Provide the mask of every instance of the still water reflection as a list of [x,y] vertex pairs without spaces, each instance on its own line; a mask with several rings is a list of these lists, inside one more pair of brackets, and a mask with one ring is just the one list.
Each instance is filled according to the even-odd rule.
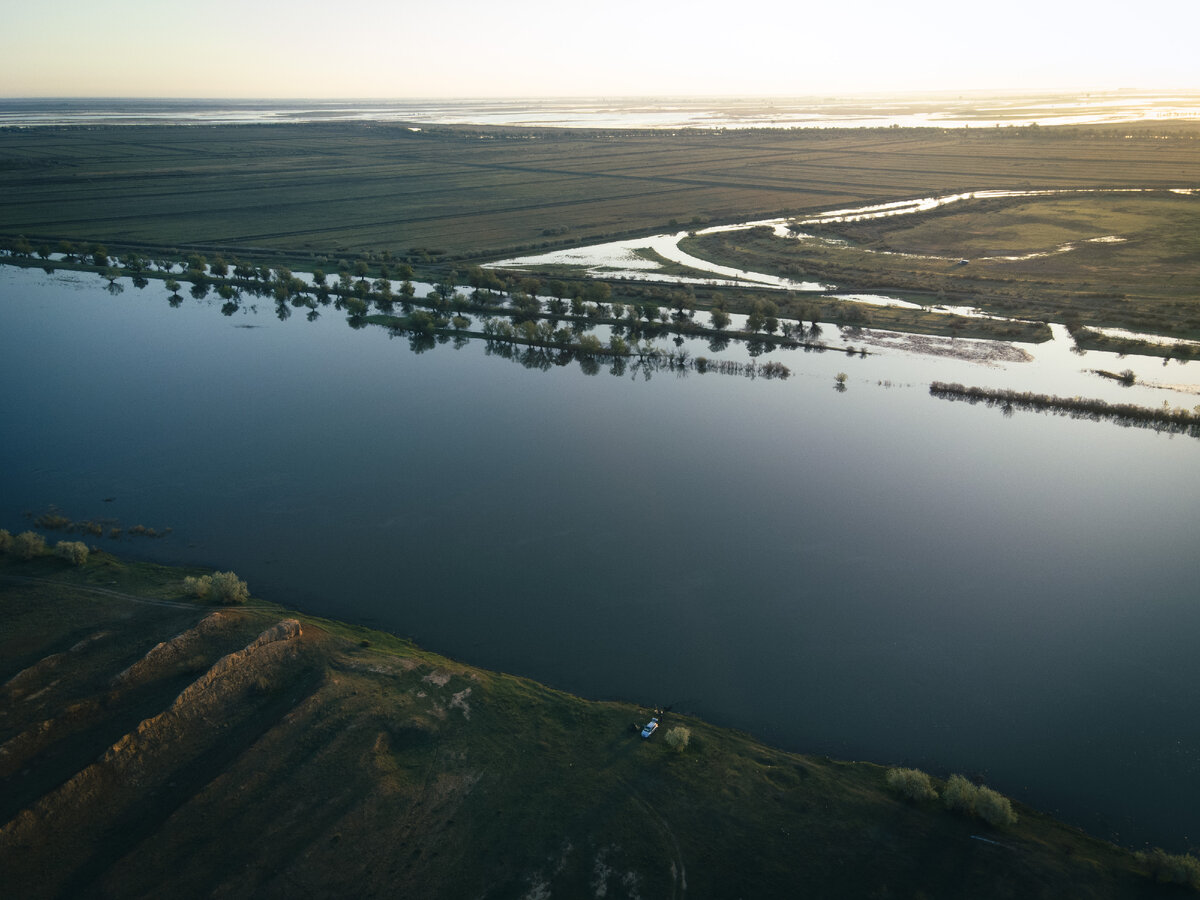
[[[659,373],[650,378],[589,376],[577,366],[528,369],[495,359],[478,340],[417,353],[382,329],[351,330],[339,316],[219,315],[220,301],[167,302],[158,285],[110,295],[96,279],[0,268],[0,411],[7,435],[0,448],[0,527],[27,528],[23,513],[56,505],[69,515],[173,528],[167,539],[114,544],[118,552],[235,569],[261,597],[387,628],[469,662],[537,678],[587,696],[672,705],[797,750],[985,775],[993,786],[1110,837],[1180,849],[1196,839],[1200,746],[1196,533],[1199,441],[1110,425],[940,402],[927,394],[932,377],[986,384],[989,366],[957,378],[945,368],[973,364],[883,352],[860,360],[841,353],[778,352],[793,377],[771,380]],[[834,391],[838,371],[847,372],[847,391]]]

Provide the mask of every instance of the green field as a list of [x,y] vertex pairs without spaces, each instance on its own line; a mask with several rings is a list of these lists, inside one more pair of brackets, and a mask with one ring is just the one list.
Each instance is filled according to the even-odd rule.
[[[937,800],[908,801],[889,787],[882,767],[781,752],[737,733],[668,711],[651,741],[637,735],[652,711],[624,703],[586,701],[519,678],[474,668],[424,651],[390,635],[310,617],[252,599],[246,607],[216,609],[185,597],[182,570],[132,563],[95,551],[81,568],[47,555],[24,561],[0,555],[0,842],[0,869],[12,897],[154,897],[168,872],[176,896],[391,896],[512,898],[528,896],[1085,898],[1178,896],[1152,878],[1190,865],[1185,857],[1145,857],[1092,838],[1017,803],[1017,823],[996,826],[947,809]],[[266,642],[258,637],[288,618],[299,622],[303,633]],[[682,751],[671,747],[667,735],[681,726],[691,733]]]
[[342,255],[430,250],[458,257],[483,257],[551,245],[580,244],[608,236],[647,233],[690,223],[736,221],[777,213],[799,213],[934,194],[978,189],[1140,186],[1165,188],[1200,183],[1200,159],[1192,129],[1166,135],[1139,127],[1100,129],[918,129],[751,131],[683,133],[447,128],[421,130],[374,124],[249,126],[175,126],[0,129],[0,235],[25,234],[32,242],[71,239],[150,247],[195,247],[243,253]]
[[[450,127],[421,130],[378,124],[234,126],[154,126],[0,129],[0,237],[10,243],[20,234],[45,253],[65,240],[178,258],[190,249],[263,264],[334,270],[356,259],[410,261],[424,277],[519,252],[782,214],[799,216],[836,208],[968,190],[1141,187],[1161,189],[1200,184],[1199,129],[1185,125],[1093,128],[887,129],[661,133]],[[1183,337],[1198,335],[1194,213],[1176,215],[1183,202],[1129,196],[1101,210],[1069,200],[957,209],[875,225],[826,227],[852,241],[847,248],[814,247],[801,254],[755,234],[692,238],[693,253],[740,267],[836,282],[840,288],[896,291],[921,303],[980,306],[1003,315],[1084,325],[1113,325]],[[805,297],[774,297],[781,315],[844,324],[1011,340],[1044,340],[1045,329]],[[973,263],[966,271],[868,252],[891,247],[946,256],[1034,249],[1103,232],[1140,235],[1124,244],[1085,244],[1083,250],[1025,264]],[[705,288],[696,290],[697,309],[723,303],[732,312],[748,312],[763,292]],[[666,290],[618,286],[621,299],[666,301]],[[545,277],[569,276],[570,270],[548,269]]]

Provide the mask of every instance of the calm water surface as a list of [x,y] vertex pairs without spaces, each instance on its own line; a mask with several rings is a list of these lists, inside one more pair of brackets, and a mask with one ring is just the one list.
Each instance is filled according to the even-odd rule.
[[[56,505],[67,515],[174,529],[165,540],[103,542],[119,553],[234,569],[271,600],[396,631],[467,662],[533,677],[586,696],[673,705],[795,750],[984,775],[994,787],[1120,842],[1183,849],[1200,838],[1200,688],[1198,563],[1200,440],[1105,424],[935,400],[926,388],[947,366],[906,356],[779,353],[794,375],[784,382],[709,375],[588,376],[575,364],[542,373],[487,354],[481,341],[416,353],[381,329],[353,330],[332,310],[311,324],[299,313],[279,322],[269,301],[255,313],[221,316],[218,302],[192,300],[171,309],[160,285],[111,296],[96,278],[0,267],[0,421],[0,527],[25,529],[24,513]],[[989,369],[976,367],[955,380],[987,384]],[[849,391],[833,390],[836,372],[849,373]]]
[[189,123],[275,123],[373,121],[433,124],[469,123],[479,125],[629,129],[799,128],[921,126],[944,127],[1093,124],[1194,119],[1200,112],[1200,93],[1193,91],[1155,91],[1123,90],[1083,94],[1000,94],[981,92],[904,95],[873,94],[832,97],[765,98],[689,97],[346,100],[194,99],[0,98],[0,126]]

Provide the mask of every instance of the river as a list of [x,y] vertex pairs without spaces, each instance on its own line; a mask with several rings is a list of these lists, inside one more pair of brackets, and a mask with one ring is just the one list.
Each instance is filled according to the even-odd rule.
[[[946,402],[929,396],[930,379],[1036,387],[1040,362],[979,363],[879,346],[866,358],[836,352],[772,351],[793,373],[787,380],[691,374],[590,374],[576,365],[531,370],[488,352],[480,340],[418,352],[380,328],[351,329],[339,313],[279,318],[268,300],[226,317],[212,298],[171,306],[160,283],[111,294],[96,276],[0,267],[0,418],[0,527],[23,531],[32,515],[56,505],[68,517],[172,529],[161,539],[94,539],[116,553],[237,570],[259,597],[392,630],[466,662],[536,678],[585,696],[673,706],[797,751],[983,775],[991,786],[1121,843],[1183,849],[1198,839],[1194,812],[1200,805],[1198,526],[1200,440],[1104,423]],[[1060,341],[1042,347],[1044,374],[1143,401],[1164,391],[1140,385],[1127,390],[1083,371],[1110,366],[1105,354],[1075,355]],[[1192,373],[1189,367],[1152,361],[1172,381]],[[828,338],[865,345],[864,337],[826,327]]]

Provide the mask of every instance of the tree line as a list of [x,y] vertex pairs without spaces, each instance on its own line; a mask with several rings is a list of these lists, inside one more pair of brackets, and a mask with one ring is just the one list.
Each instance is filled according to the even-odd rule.
[[[769,300],[755,299],[742,329],[730,332],[732,318],[722,298],[711,307],[707,324],[698,318],[693,290],[657,288],[626,299],[615,297],[611,286],[602,280],[538,279],[516,273],[503,274],[477,266],[443,272],[425,296],[419,298],[412,267],[406,262],[337,261],[335,272],[316,268],[304,279],[285,266],[272,267],[193,252],[178,259],[129,251],[113,258],[103,245],[62,242],[54,249],[44,245],[34,249],[21,237],[3,247],[11,258],[38,255],[48,270],[55,265],[54,254],[75,267],[92,268],[107,279],[114,294],[124,289],[116,280],[126,275],[140,289],[153,277],[164,282],[172,306],[180,305],[185,282],[193,299],[204,300],[213,292],[222,301],[221,312],[229,317],[242,310],[248,298],[269,298],[282,321],[301,309],[312,322],[329,306],[345,313],[352,328],[377,323],[418,336],[446,333],[466,336],[473,325],[469,313],[480,318],[485,339],[518,340],[526,344],[570,349],[583,357],[596,355],[625,356],[636,343],[669,336],[680,348],[686,336],[709,338],[710,352],[725,350],[730,339],[745,340],[752,357],[779,346],[824,351],[819,323],[781,322],[776,305]],[[607,345],[584,332],[594,325],[606,325],[614,332]]]
[[983,402],[989,406],[1000,407],[1007,415],[1016,409],[1057,412],[1076,418],[1111,421],[1124,426],[1150,427],[1160,431],[1186,434],[1193,437],[1200,437],[1200,405],[1192,410],[1171,407],[1165,403],[1163,407],[1145,407],[1132,404],[1112,404],[1103,400],[1078,397],[1068,398],[1036,393],[976,387],[966,387],[960,384],[934,381],[930,386],[930,394],[941,399],[963,400],[973,404]]

